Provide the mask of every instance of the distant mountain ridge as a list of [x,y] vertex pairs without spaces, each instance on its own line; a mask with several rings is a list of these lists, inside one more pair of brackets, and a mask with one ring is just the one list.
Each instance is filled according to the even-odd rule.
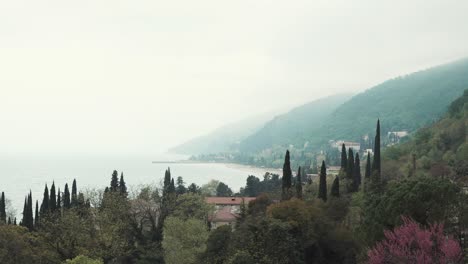
[[[290,143],[299,147],[307,141],[310,147],[318,148],[330,140],[336,140],[340,139],[358,141],[364,134],[373,134],[375,121],[379,118],[383,120],[382,127],[382,132],[403,130],[414,131],[439,119],[446,111],[451,102],[463,94],[464,89],[468,88],[468,59],[462,59],[457,61],[392,79],[384,82],[350,98],[330,108],[311,108],[309,112],[305,111],[298,116],[294,111],[282,116],[282,120],[273,120],[268,123],[260,130],[240,143],[241,150],[247,152],[256,152],[279,145],[287,148]],[[298,119],[314,125],[309,127],[297,124],[294,119]],[[278,126],[279,121],[284,126]]]
[[307,143],[309,148],[319,148],[331,140],[346,140],[359,141],[363,135],[374,133],[374,124],[378,118],[382,119],[382,132],[405,130],[412,132],[438,120],[446,111],[451,102],[463,94],[464,89],[468,88],[468,57],[457,61],[391,79],[384,82],[354,96],[348,94],[332,96],[316,100],[295,108],[284,114],[275,117],[265,116],[261,119],[245,121],[225,126],[205,136],[193,140],[172,149],[171,151],[183,154],[205,154],[230,151],[238,151],[246,153],[255,153],[279,146],[283,148],[292,145],[300,149]]
[[297,144],[302,146],[308,139],[308,136],[319,132],[321,125],[326,122],[330,114],[334,112],[339,106],[351,98],[352,94],[340,94],[315,100],[311,102],[295,108],[285,114],[277,116],[272,120],[267,123],[259,130],[248,137],[240,143],[240,151],[247,152],[252,152],[259,151],[277,145],[282,145]]
[[271,113],[266,113],[250,118],[228,124],[218,128],[206,135],[195,138],[175,147],[171,148],[168,152],[189,155],[194,155],[210,153],[216,153],[232,151],[239,142],[251,134],[256,132],[264,124],[271,119]]

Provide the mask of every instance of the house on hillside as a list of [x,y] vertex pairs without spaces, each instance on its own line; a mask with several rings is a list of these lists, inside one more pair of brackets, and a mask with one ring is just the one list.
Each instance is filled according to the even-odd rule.
[[344,143],[346,148],[346,149],[351,148],[356,152],[359,152],[361,147],[360,143],[358,142],[347,141],[341,140],[337,140],[339,141],[333,141],[332,140],[331,145],[333,148],[337,148],[340,152]]
[[247,207],[249,202],[255,200],[255,197],[206,197],[205,200],[208,204],[214,205],[215,209],[214,213],[208,218],[212,229],[215,229],[220,226],[225,225],[234,225],[239,215],[240,211],[241,204],[244,202]]
[[388,138],[389,145],[391,145],[398,144],[400,141],[400,139],[409,135],[408,131],[404,130],[405,131],[394,131],[388,132],[387,136]]

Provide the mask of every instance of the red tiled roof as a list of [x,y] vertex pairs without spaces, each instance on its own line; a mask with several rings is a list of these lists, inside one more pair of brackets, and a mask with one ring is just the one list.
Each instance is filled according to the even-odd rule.
[[210,221],[217,222],[232,222],[236,220],[237,218],[237,214],[231,212],[231,206],[226,206],[215,212],[215,213],[211,218],[210,216]]
[[256,199],[255,197],[206,197],[205,199],[206,203],[212,204],[223,205],[240,205],[242,202],[243,199],[244,201],[247,206],[249,202]]

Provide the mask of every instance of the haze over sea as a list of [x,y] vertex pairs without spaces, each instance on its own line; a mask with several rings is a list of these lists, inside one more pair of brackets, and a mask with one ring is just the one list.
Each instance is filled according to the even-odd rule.
[[169,166],[173,177],[182,176],[187,185],[193,182],[200,186],[214,179],[224,182],[237,192],[241,186],[245,186],[247,175],[263,176],[267,169],[230,164],[210,163],[155,163],[151,161],[172,161],[185,160],[187,156],[163,154],[162,155],[137,157],[133,156],[108,157],[60,156],[0,156],[0,162],[1,180],[0,191],[5,191],[6,198],[11,200],[13,206],[16,210],[17,216],[21,216],[25,196],[31,190],[33,194],[33,200],[42,200],[45,183],[50,188],[53,180],[62,193],[66,182],[71,189],[72,179],[77,179],[78,191],[82,191],[89,188],[104,188],[110,184],[111,176],[113,169],[124,173],[124,177],[129,188],[143,184],[154,184],[158,186],[163,181],[165,171]]

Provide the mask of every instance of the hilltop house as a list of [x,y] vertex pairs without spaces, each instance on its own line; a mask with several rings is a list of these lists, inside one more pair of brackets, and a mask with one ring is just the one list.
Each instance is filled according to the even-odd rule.
[[351,148],[356,152],[359,152],[361,147],[360,144],[361,143],[348,141],[339,140],[337,141],[332,141],[331,144],[332,147],[337,148],[340,152],[342,148],[343,143],[344,144],[345,144],[346,149]]
[[212,230],[220,226],[225,225],[234,225],[239,215],[240,211],[241,204],[244,202],[247,207],[249,202],[255,200],[255,197],[206,197],[205,199],[206,203],[214,205],[215,209],[213,215],[209,216],[208,221],[210,222]]

